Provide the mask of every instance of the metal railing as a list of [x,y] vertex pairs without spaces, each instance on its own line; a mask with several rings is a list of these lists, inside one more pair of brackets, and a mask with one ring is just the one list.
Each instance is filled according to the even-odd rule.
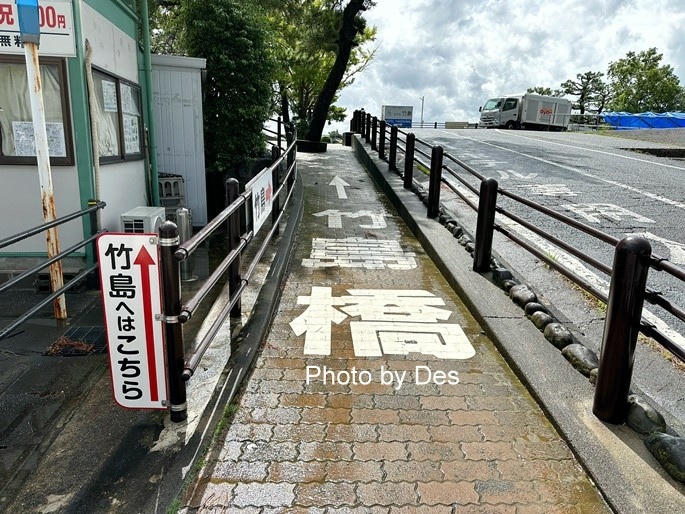
[[[277,136],[277,145],[271,149],[276,160],[248,183],[244,191],[240,193],[238,180],[229,178],[226,184],[227,207],[198,232],[186,242],[180,243],[176,225],[168,221],[160,227],[160,237],[165,329],[168,358],[167,360],[171,421],[180,422],[186,419],[186,397],[185,382],[191,379],[202,358],[227,318],[241,318],[241,295],[247,286],[250,278],[272,239],[279,231],[279,225],[293,193],[297,171],[296,148],[296,134],[294,130],[282,131],[283,125],[279,117],[277,130],[272,132]],[[195,294],[182,305],[180,294],[180,265],[190,257],[197,248],[213,234],[223,227],[228,231],[228,253]],[[181,324],[189,321],[212,288],[227,274],[229,300],[191,354],[185,355]],[[272,194],[271,225],[245,271],[241,275],[241,261],[247,247],[254,239],[258,229],[257,222],[251,215],[253,201],[261,202],[260,193],[249,186],[265,178],[271,178]],[[282,134],[287,135],[287,145],[281,146],[284,141]]]
[[[598,300],[607,304],[604,334],[593,412],[602,420],[617,423],[623,422],[627,413],[627,396],[631,378],[633,357],[638,331],[655,340],[681,361],[685,363],[685,350],[641,315],[644,300],[663,309],[679,320],[685,322],[685,310],[664,297],[662,293],[645,286],[649,269],[665,272],[680,281],[685,283],[685,270],[662,256],[652,253],[650,243],[642,237],[630,236],[620,239],[498,186],[497,181],[483,175],[455,156],[444,152],[442,146],[435,146],[393,126],[389,128],[366,113],[355,111],[350,130],[360,134],[388,165],[389,169],[403,176],[405,189],[420,190],[413,176],[415,166],[430,175],[427,199],[427,217],[434,218],[440,213],[440,184],[445,185],[478,214],[474,255],[474,270],[478,272],[490,271],[493,230],[499,232],[569,279]],[[498,195],[511,200],[516,206],[531,209],[614,248],[614,261],[611,267],[510,210],[497,204]],[[495,213],[511,220],[601,272],[611,277],[610,291],[608,295],[509,228],[495,221]],[[477,205],[452,180],[479,198]],[[399,170],[397,166],[398,153],[404,153],[404,170]],[[388,156],[385,155],[386,137],[389,144]]]
[[[92,236],[78,243],[29,269],[22,272],[0,285],[0,293],[6,293],[25,279],[36,275],[42,270],[59,262],[89,244],[93,245],[93,254],[95,254],[95,240],[100,233],[98,221],[97,211],[104,208],[106,203],[90,199],[88,208],[63,216],[52,221],[23,231],[0,241],[0,250],[52,228],[89,214]],[[34,316],[42,309],[52,302],[56,304],[64,293],[76,286],[99,267],[96,262],[89,267],[80,271],[77,275],[56,290],[53,285],[51,293],[0,331],[0,340],[9,336],[14,330]],[[55,319],[64,320],[67,316],[66,309],[62,310],[55,305]],[[59,283],[64,282],[60,278]]]

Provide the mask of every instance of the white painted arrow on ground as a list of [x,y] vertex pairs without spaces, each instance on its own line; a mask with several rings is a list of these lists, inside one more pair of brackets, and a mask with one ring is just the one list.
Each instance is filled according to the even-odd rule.
[[331,183],[328,185],[332,185],[336,187],[337,194],[339,199],[348,199],[346,192],[344,188],[351,186],[339,177],[335,176]]

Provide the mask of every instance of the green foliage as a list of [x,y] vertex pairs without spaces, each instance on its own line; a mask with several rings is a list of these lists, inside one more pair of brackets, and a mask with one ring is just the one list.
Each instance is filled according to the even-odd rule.
[[554,90],[549,87],[538,86],[527,88],[527,92],[547,96],[560,97],[564,96],[564,92],[561,90]]
[[625,57],[609,64],[608,71],[612,96],[609,106],[609,110],[636,113],[649,111],[658,112],[665,112],[685,109],[685,92],[671,66],[661,64],[662,56],[655,47],[638,53],[628,52]]
[[[303,135],[308,132],[315,105],[338,55],[338,32],[342,22],[344,1],[340,0],[257,0],[267,10],[276,40],[273,48],[278,64],[278,86],[283,120],[292,120],[297,126],[298,134]],[[375,28],[367,28],[364,21],[360,32],[356,35],[354,48],[351,53],[344,76],[337,86],[333,101],[329,107],[326,118],[328,122],[345,120],[345,109],[334,105],[338,93],[345,87],[353,83],[355,75],[364,70],[373,57],[375,50],[369,50],[365,44],[375,39]]]
[[271,45],[270,34],[266,18],[251,2],[243,0],[184,0],[181,19],[185,28],[182,44],[189,56],[206,58],[206,80],[204,86],[204,116],[205,148],[208,171],[220,172],[234,171],[237,166],[256,156],[261,155],[264,150],[263,125],[272,112],[272,85],[275,80],[275,66],[269,49]]
[[603,110],[607,97],[608,89],[602,78],[604,74],[600,72],[587,71],[587,72],[577,74],[575,80],[569,79],[562,83],[561,86],[563,93],[570,95],[577,96],[577,99],[572,108],[578,109],[581,115],[588,111],[598,113]]

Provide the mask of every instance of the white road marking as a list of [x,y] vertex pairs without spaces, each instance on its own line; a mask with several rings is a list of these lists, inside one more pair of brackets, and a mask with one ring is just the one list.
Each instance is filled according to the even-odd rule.
[[639,223],[655,223],[655,221],[640,215],[629,210],[614,204],[600,203],[584,203],[579,204],[566,204],[561,207],[571,211],[591,223],[597,224],[601,223],[600,217],[604,217],[619,222],[623,219],[629,219]]
[[344,187],[349,187],[350,185],[344,181],[344,180],[337,176],[335,176],[329,185],[332,185],[336,187],[336,191],[339,199],[346,199],[348,198]]
[[[644,196],[672,206],[681,209],[685,210],[685,203],[675,201],[657,194],[642,190],[626,184],[607,179],[601,177],[570,166],[560,164],[535,156],[521,152],[495,144],[460,135],[457,135],[457,137],[512,153],[538,161],[562,169],[573,172],[586,177],[619,187],[626,190],[638,193]],[[614,154],[610,152],[599,152],[609,155],[638,161],[685,171],[685,168],[663,164],[631,157]],[[590,149],[578,147],[572,147],[590,151],[596,151]]]

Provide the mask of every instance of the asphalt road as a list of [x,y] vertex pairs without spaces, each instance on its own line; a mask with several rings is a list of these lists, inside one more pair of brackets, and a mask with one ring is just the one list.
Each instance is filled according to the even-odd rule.
[[[649,239],[653,252],[685,267],[685,180],[685,160],[651,155],[646,151],[655,148],[672,149],[678,146],[685,149],[685,130],[664,133],[662,143],[650,130],[649,138],[657,141],[631,139],[584,133],[560,133],[495,130],[414,130],[417,138],[428,143],[441,145],[447,153],[456,157],[484,175],[496,179],[501,187],[539,203],[620,239],[628,234],[639,234]],[[568,283],[551,276],[548,269],[517,246],[498,238],[494,249],[543,294],[598,347],[602,336],[603,312],[569,291]],[[567,226],[509,199],[500,196],[497,204],[519,215],[611,267],[613,260],[613,247]],[[646,357],[635,367],[647,376],[662,377],[644,385],[638,376],[635,380],[661,403],[665,403],[681,420],[685,420],[684,387],[672,387],[671,365],[664,366],[655,359]],[[515,224],[511,229],[522,234],[555,260],[571,268],[601,289],[608,290],[609,276],[582,263]],[[685,306],[685,284],[662,272],[650,271],[647,285],[680,307]],[[645,316],[685,349],[685,325],[658,307],[647,306]],[[475,214],[447,190],[443,195],[443,202],[462,216],[467,227],[475,228]],[[446,158],[444,163],[478,188],[478,181]],[[498,223],[511,224],[506,218],[498,215]],[[467,189],[452,180],[462,192]],[[429,153],[425,146],[416,146]]]

